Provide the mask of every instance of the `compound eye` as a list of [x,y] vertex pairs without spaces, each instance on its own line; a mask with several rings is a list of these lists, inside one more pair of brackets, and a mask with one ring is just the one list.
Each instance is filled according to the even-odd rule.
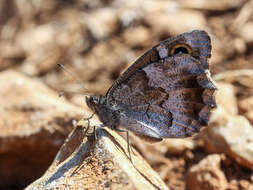
[[172,46],[171,53],[169,54],[173,55],[181,53],[186,54],[191,54],[192,52],[192,50],[188,45],[184,44],[179,44],[175,45],[173,48]]

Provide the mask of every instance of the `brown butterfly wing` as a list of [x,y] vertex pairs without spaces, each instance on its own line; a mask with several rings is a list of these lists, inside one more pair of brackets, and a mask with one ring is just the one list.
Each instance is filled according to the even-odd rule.
[[[135,123],[135,127],[128,128],[139,135],[145,136],[157,139],[172,137],[181,137],[190,136],[199,131],[199,128],[207,123],[211,107],[215,107],[215,101],[213,95],[215,88],[205,69],[208,68],[207,60],[210,55],[211,46],[209,37],[204,31],[195,31],[183,34],[165,41],[152,48],[140,58],[118,78],[109,90],[106,96],[109,102],[115,102],[123,108],[122,112],[127,118],[126,126]],[[185,44],[192,48],[192,55],[180,54],[170,56],[169,51],[178,44]]]
[[211,43],[210,38],[206,32],[204,31],[198,30],[194,30],[194,31],[182,34],[168,39],[160,43],[153,47],[136,60],[125,72],[121,74],[118,78],[112,85],[108,91],[106,97],[110,97],[115,88],[117,88],[119,84],[120,84],[126,80],[138,69],[142,68],[147,65],[154,62],[158,61],[163,58],[169,56],[168,52],[177,44],[187,44],[192,48],[193,52],[192,51],[192,56],[200,61],[201,65],[206,69],[210,68],[209,67],[208,60],[211,56]]

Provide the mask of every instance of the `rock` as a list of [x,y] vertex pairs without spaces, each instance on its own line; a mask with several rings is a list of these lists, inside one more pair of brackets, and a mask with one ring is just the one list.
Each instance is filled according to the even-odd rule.
[[[22,56],[21,52],[25,55],[19,59],[24,62],[22,64],[18,64],[21,71],[25,73],[30,75],[49,74],[47,73],[57,68],[57,63],[65,64],[69,64],[75,61],[73,57],[78,58],[78,52],[83,51],[89,47],[90,45],[89,37],[87,35],[88,31],[87,26],[82,23],[83,19],[77,12],[70,9],[62,12],[58,12],[61,16],[47,22],[32,27],[28,27],[22,28],[20,30],[12,40],[12,41],[7,43],[9,47],[8,49],[2,48],[6,52],[10,55],[7,56],[8,59],[13,58],[13,56]],[[25,3],[24,2],[19,4],[23,8]],[[14,50],[14,53],[10,54],[10,50]],[[10,33],[8,29],[6,33]],[[16,47],[15,50],[12,46]],[[40,14],[39,12],[34,14]]]
[[232,1],[228,0],[215,0],[211,1],[199,0],[183,0],[179,2],[181,3],[181,5],[186,8],[197,9],[207,10],[212,11],[224,11],[239,7],[245,2],[242,0],[236,0]]
[[196,146],[195,142],[192,138],[180,139],[164,139],[163,141],[156,143],[148,143],[144,142],[141,138],[134,136],[132,136],[131,140],[131,144],[133,144],[141,153],[149,163],[160,162],[160,158],[164,156],[165,154],[172,155],[179,155],[186,151],[187,150],[193,150]]
[[120,73],[126,67],[127,63],[133,62],[136,58],[136,55],[131,52],[127,46],[121,43],[117,39],[112,39],[109,41],[104,41],[96,44],[87,56],[84,56],[83,60],[85,64],[80,67],[81,69],[78,70],[78,73],[81,73],[81,79],[84,81],[91,81],[93,82],[86,87],[91,90],[101,94],[105,94],[107,90],[113,82],[110,78],[116,78]]
[[[170,11],[166,10],[162,10],[165,12],[151,12],[144,17],[145,21],[152,26],[152,28],[154,31],[154,33],[165,33],[165,32],[170,34],[175,35],[195,29],[207,29],[206,21],[203,14],[199,12],[195,11],[191,11],[179,9],[174,9]],[[176,19],[176,23],[175,25],[175,21]]]
[[187,173],[186,177],[186,181],[188,189],[191,190],[203,190],[201,189],[210,190],[225,190],[227,186],[227,182],[226,178],[224,174],[220,168],[221,161],[223,160],[223,156],[222,155],[214,154],[215,155],[210,155],[203,159],[197,164],[191,167]]
[[219,106],[223,107],[226,112],[234,115],[238,114],[237,100],[236,99],[234,86],[228,83],[220,82],[218,82],[217,85],[218,91],[217,89],[216,97],[216,101]]
[[[0,2],[0,25],[3,26],[10,18],[14,17],[17,12],[17,8],[15,2],[12,0],[4,0]],[[7,10],[9,11],[6,11]]]
[[[205,146],[206,150],[210,153],[225,153],[235,160],[239,164],[249,169],[253,169],[253,128],[249,122],[245,117],[237,115],[238,113],[236,100],[233,86],[227,83],[218,83],[218,90],[216,98],[218,104],[218,108],[211,114],[209,125],[203,132],[204,136],[203,139],[205,142]],[[247,103],[247,107],[251,104]]]
[[233,45],[235,49],[238,54],[242,54],[246,53],[247,47],[247,45],[244,39],[240,38],[235,38],[233,42]]
[[117,28],[118,18],[115,10],[111,8],[104,8],[100,9],[97,9],[97,10],[86,15],[85,18],[84,18],[88,25],[88,27],[91,32],[96,39],[100,39],[108,37],[113,34],[113,33]]
[[137,26],[139,27],[130,28],[126,30],[125,31],[123,35],[124,39],[124,40],[129,46],[133,46],[133,47],[137,46],[137,47],[142,45],[146,42],[149,41],[151,35],[148,29],[142,26]]
[[178,154],[178,155],[183,153],[184,151],[189,150],[193,150],[196,146],[196,145],[193,139],[191,138],[188,138],[184,139],[166,139],[164,142],[165,145],[167,149],[166,148],[166,153],[169,154]]
[[[233,88],[235,89],[237,100],[238,98],[238,105],[239,109],[243,109],[239,111],[241,113],[245,111],[243,107],[241,107],[241,103],[243,100],[248,98],[252,96],[253,92],[253,82],[252,84],[253,78],[253,69],[240,69],[238,70],[230,70],[223,72],[217,74],[213,76],[213,79],[216,81],[223,81],[224,83],[228,83],[233,84]],[[242,59],[238,58],[238,61],[242,61]],[[240,62],[240,64],[244,64],[242,63]]]
[[240,101],[239,105],[240,109],[242,109],[244,113],[244,114],[251,123],[253,124],[253,96],[252,96],[248,98],[243,99],[245,100]]
[[[236,100],[233,86],[227,83],[218,83],[218,91],[216,97],[218,107],[211,115],[208,127],[203,130],[203,137],[202,137],[205,142],[205,149],[210,153],[225,153],[235,160],[240,165],[249,169],[253,170],[253,127],[245,117],[237,115],[238,113]],[[247,106],[251,105],[248,102]]]
[[207,127],[204,132],[204,136],[205,146],[206,150],[210,153],[214,153],[220,152],[225,153],[235,160],[240,165],[249,169],[253,170],[253,127],[245,117],[236,115],[236,116],[228,114],[223,108],[224,107],[219,106],[217,110],[212,113],[209,124],[210,127]]
[[240,28],[240,32],[239,33],[244,40],[245,40],[247,44],[252,44],[253,42],[253,36],[248,34],[252,34],[253,30],[253,23],[251,22],[249,22],[242,26],[242,28]]
[[240,179],[239,184],[240,189],[245,190],[249,190],[250,189],[250,185],[252,190],[253,186],[251,186],[249,181],[245,180],[241,180]]
[[21,188],[41,176],[49,165],[62,144],[63,144],[64,140],[72,128],[72,121],[79,118],[83,117],[84,114],[82,109],[69,103],[63,99],[60,99],[56,93],[35,79],[31,79],[17,72],[8,70],[0,73],[0,106],[0,178],[0,189],[6,189],[12,187],[14,183],[16,187]]
[[152,170],[151,168],[135,150],[131,151],[132,164],[129,158],[129,154],[126,141],[120,136],[117,133],[106,128],[96,128],[95,132],[90,135],[85,134],[85,130],[87,126],[87,122],[81,121],[69,136],[58,153],[53,163],[42,177],[27,187],[26,190],[37,189],[119,189],[168,189],[157,173]]

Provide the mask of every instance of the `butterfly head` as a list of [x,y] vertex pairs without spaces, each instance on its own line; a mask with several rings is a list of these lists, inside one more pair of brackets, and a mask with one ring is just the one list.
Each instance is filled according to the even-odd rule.
[[103,97],[99,96],[86,96],[85,99],[87,105],[91,110],[96,111],[96,108],[100,105],[101,99]]
[[101,122],[105,125],[109,127],[111,126],[115,126],[119,125],[118,117],[118,113],[116,112],[115,112],[114,108],[109,105],[106,100],[106,97],[100,96],[87,96],[86,99],[86,103],[89,108],[97,114]]

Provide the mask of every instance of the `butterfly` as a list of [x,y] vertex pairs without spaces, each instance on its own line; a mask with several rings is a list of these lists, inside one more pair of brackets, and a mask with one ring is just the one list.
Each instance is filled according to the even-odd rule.
[[151,142],[157,142],[167,138],[182,138],[191,136],[199,132],[200,128],[207,125],[210,112],[216,105],[214,93],[217,89],[210,76],[208,59],[211,57],[211,41],[209,36],[205,31],[195,30],[190,32],[181,34],[167,39],[154,46],[140,57],[122,74],[116,79],[107,92],[105,96],[86,96],[86,102],[88,107],[96,113],[103,125],[115,130],[124,129],[131,132],[145,140]]

